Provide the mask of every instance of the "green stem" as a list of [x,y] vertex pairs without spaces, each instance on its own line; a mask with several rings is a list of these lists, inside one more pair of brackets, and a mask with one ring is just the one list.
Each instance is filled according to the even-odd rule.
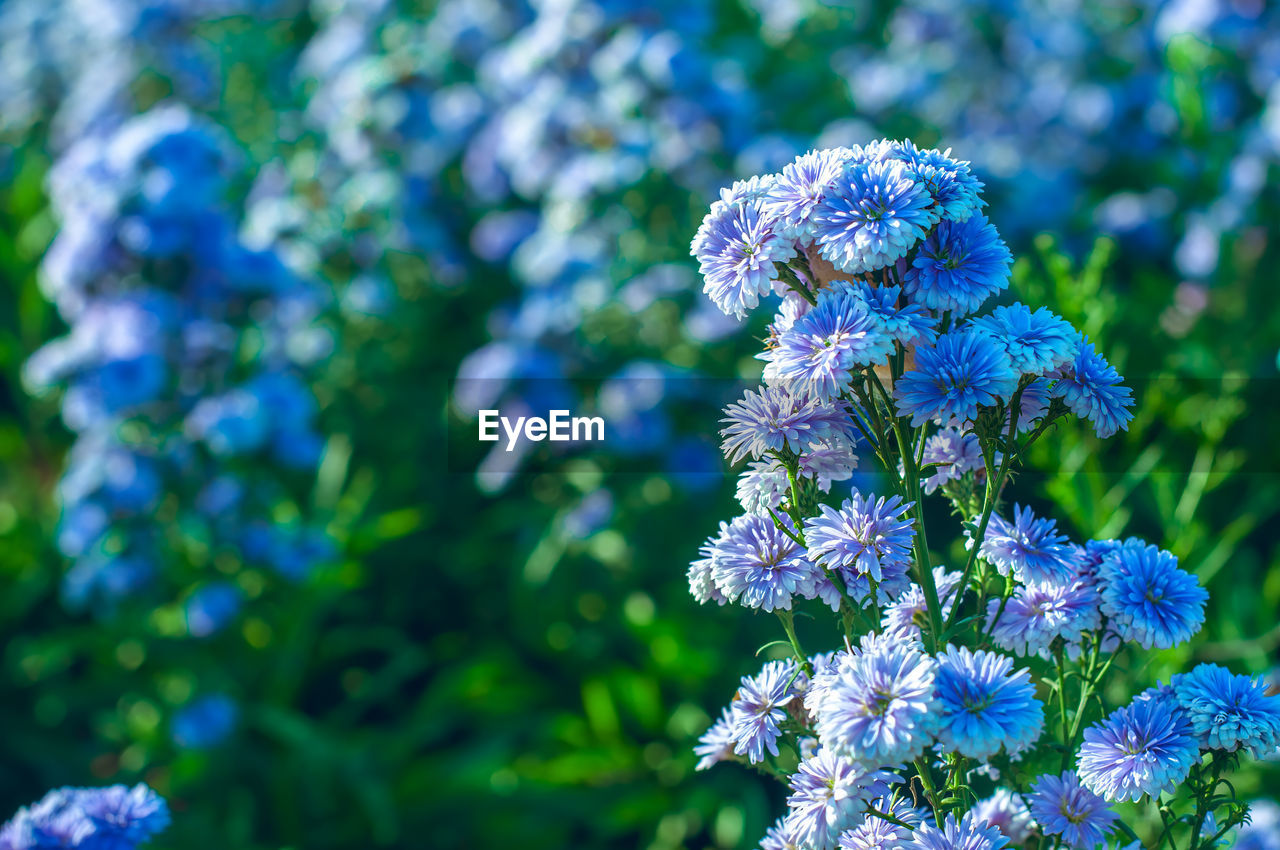
[[1072,748],[1069,743],[1069,729],[1066,702],[1066,668],[1063,647],[1056,641],[1053,650],[1058,679],[1057,684],[1057,694],[1063,745],[1062,770],[1067,770],[1070,764],[1072,752]]
[[931,771],[924,757],[915,759],[914,763],[926,796],[933,811],[936,825],[941,829],[943,825],[943,813],[941,807],[938,803],[938,797],[935,785],[932,778]]
[[903,827],[909,830],[914,829],[911,825],[885,812],[880,811],[873,806],[869,806],[868,811],[870,814],[897,826]]
[[792,647],[797,662],[810,678],[814,672],[813,667],[801,646],[794,627],[794,615],[790,610],[782,609],[775,609]]

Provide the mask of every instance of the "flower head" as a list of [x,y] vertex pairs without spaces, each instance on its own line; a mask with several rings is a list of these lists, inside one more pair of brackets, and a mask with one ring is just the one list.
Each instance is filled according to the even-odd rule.
[[750,191],[736,183],[733,188],[725,191],[704,219],[692,243],[691,252],[698,260],[704,280],[704,291],[724,313],[741,318],[759,303],[760,296],[769,294],[778,275],[774,262],[786,262],[795,256],[794,242],[785,238],[775,230],[775,221],[764,210],[758,192]]
[[1070,324],[1043,307],[1034,311],[1020,303],[997,307],[990,314],[973,319],[969,324],[971,329],[987,334],[997,341],[1008,353],[1016,370],[1021,374],[1042,375],[1066,364],[1075,356],[1080,340],[1079,334]]
[[789,239],[809,239],[812,235],[812,216],[830,187],[843,172],[844,165],[853,152],[846,147],[811,151],[798,157],[783,168],[770,187],[765,203],[768,211],[776,219],[779,232]]
[[801,383],[805,392],[822,399],[833,398],[851,386],[853,370],[886,360],[893,350],[893,338],[884,330],[883,323],[869,312],[863,302],[848,294],[827,290],[820,295],[816,306],[800,318],[787,330],[778,336],[775,347],[759,356],[771,363],[774,382],[793,381]]
[[766,752],[778,756],[777,740],[781,732],[780,724],[785,717],[785,707],[800,695],[797,680],[798,669],[794,661],[774,661],[766,664],[756,677],[743,677],[740,687],[731,705],[732,719],[730,731],[734,741],[734,752],[747,758],[753,764],[764,760]]
[[1184,714],[1167,700],[1138,700],[1115,711],[1107,718],[1085,731],[1078,757],[1078,772],[1081,782],[1090,790],[1109,801],[1131,800],[1136,802],[1145,795],[1157,796],[1164,791],[1171,791],[1186,778],[1192,766],[1199,759],[1199,750]]
[[1108,616],[1121,639],[1134,641],[1146,649],[1168,649],[1192,637],[1203,624],[1207,592],[1200,587],[1195,576],[1180,569],[1175,556],[1154,546],[1137,543],[1125,544],[1105,557],[1097,567],[1102,598],[1101,612]]
[[972,812],[967,812],[957,824],[954,814],[948,814],[942,828],[937,828],[928,823],[923,823],[914,834],[913,841],[907,846],[912,850],[1000,850],[1008,844],[1008,840],[998,828],[983,821]]
[[840,177],[836,179],[812,214],[812,234],[822,256],[840,270],[854,274],[886,267],[905,255],[923,237],[936,220],[928,190],[913,180],[909,168],[902,162],[856,155],[846,163]]
[[851,281],[837,281],[833,285],[863,305],[865,309],[879,321],[887,335],[905,347],[933,344],[937,337],[936,328],[938,320],[919,306],[909,303],[899,306],[901,288],[897,286],[875,286],[864,280]]
[[40,848],[80,847],[95,850],[131,850],[166,829],[170,821],[168,804],[146,785],[132,786],[118,785],[102,788],[62,788],[51,791],[29,808],[22,808],[0,831],[0,848],[7,850],[36,850]]
[[848,439],[848,415],[836,406],[806,395],[789,387],[764,387],[758,392],[747,389],[741,401],[726,407],[725,428],[721,431],[725,455],[733,464],[745,457],[759,459],[768,452],[786,450],[801,453],[814,441]]
[[[724,605],[728,600],[715,585],[713,571],[716,538],[709,538],[700,549],[701,558],[691,562],[687,572],[690,593],[700,605],[714,600],[719,605]],[[721,535],[725,533],[728,524],[721,522]]]
[[934,347],[917,349],[915,369],[903,375],[895,384],[894,395],[899,416],[911,416],[913,428],[932,420],[944,425],[976,419],[979,406],[994,406],[1011,397],[1017,386],[1017,378],[1008,355],[989,336],[965,331],[954,331],[941,336]]
[[1133,415],[1129,408],[1133,405],[1132,391],[1120,383],[1122,379],[1114,368],[1086,342],[1081,344],[1073,360],[1063,367],[1052,391],[1053,396],[1060,397],[1072,412],[1092,423],[1098,436],[1103,438],[1110,437],[1120,430],[1126,430]]
[[939,655],[935,686],[939,706],[936,733],[941,743],[947,750],[980,760],[987,760],[1002,749],[1012,755],[1024,751],[1038,739],[1044,724],[1044,706],[1035,698],[1035,688],[1026,669],[1012,672],[1013,660],[1005,656],[981,650],[974,652],[965,647],[949,646]]
[[958,479],[968,472],[979,472],[985,470],[980,443],[975,434],[955,428],[943,428],[926,439],[922,461],[924,465],[936,465],[936,469],[923,482],[924,493],[931,494],[941,486]]
[[1092,850],[1103,843],[1117,818],[1106,801],[1081,785],[1079,779],[1073,771],[1065,771],[1060,777],[1044,774],[1033,784],[1029,804],[1032,815],[1046,836],[1059,835],[1067,846],[1079,850]]
[[[884,609],[881,623],[884,636],[920,641],[922,637],[919,620],[927,615],[927,604],[924,590],[917,584],[913,583],[903,593]],[[932,571],[941,606],[941,613],[945,617],[950,615],[962,575],[958,572],[948,572],[944,566],[935,566]]]
[[[745,512],[768,516],[769,510],[777,510],[789,491],[790,486],[786,468],[775,459],[749,463],[746,471],[739,477],[736,495]],[[812,443],[800,458],[797,477],[815,482],[822,493],[830,492],[833,482],[849,480],[857,466],[857,457],[851,445],[840,439]]]
[[1000,600],[991,600],[988,606],[987,623],[995,645],[1021,656],[1037,654],[1046,655],[1053,641],[1061,637],[1068,645],[1078,644],[1083,634],[1101,626],[1100,597],[1096,589],[1083,581],[1064,582],[1036,582],[1019,586],[1000,613]]
[[809,521],[806,531],[810,557],[831,570],[838,570],[852,577],[859,573],[880,582],[887,571],[893,574],[904,574],[909,566],[915,534],[909,512],[914,503],[903,503],[899,496],[876,498],[873,494],[867,498],[855,490],[852,497],[844,502],[838,511],[826,505],[819,506],[821,514]]
[[1012,845],[1021,846],[1031,835],[1035,827],[1030,811],[1022,797],[1004,788],[998,788],[992,796],[980,801],[974,806],[973,813],[975,818],[999,829]]
[[942,221],[926,238],[903,279],[905,294],[915,303],[938,312],[948,311],[958,318],[967,315],[978,309],[986,299],[1007,287],[1012,263],[1012,255],[995,228],[982,215],[974,215],[963,221]]
[[893,782],[900,781],[893,774],[867,768],[824,747],[813,756],[801,763],[789,782],[793,793],[788,797],[789,812],[786,818],[786,828],[799,845],[817,850],[833,850],[837,845],[839,834],[854,824],[859,815],[865,812],[869,800],[887,795]]
[[985,204],[980,195],[984,184],[971,174],[969,162],[956,160],[950,156],[950,149],[941,152],[935,149],[921,149],[909,140],[892,143],[892,156],[908,165],[917,182],[926,187],[943,219],[954,221],[965,221],[980,211]]
[[1244,749],[1256,758],[1272,754],[1280,745],[1280,695],[1266,696],[1267,687],[1263,679],[1234,674],[1217,664],[1199,664],[1190,673],[1174,676],[1173,691],[1179,705],[1189,720],[1191,733],[1201,749],[1233,751]]
[[938,703],[934,693],[936,662],[922,652],[917,644],[887,637],[867,636],[859,647],[838,655],[833,668],[821,676],[806,698],[806,707],[815,719],[815,728],[825,746],[867,765],[891,765],[919,757],[932,741],[933,722]]
[[792,594],[803,593],[815,580],[816,567],[806,558],[804,550],[770,519],[747,513],[724,527],[711,552],[711,578],[715,586],[727,600],[769,612],[778,609],[790,609]]
[[731,709],[727,707],[722,710],[722,715],[700,736],[698,744],[694,748],[694,753],[700,757],[695,767],[698,771],[705,770],[723,761],[730,760],[733,756],[736,742],[733,733],[735,716]]
[[923,816],[903,797],[892,796],[870,801],[870,806],[880,812],[888,815],[910,826],[901,826],[874,814],[867,814],[860,823],[840,836],[839,843],[840,850],[905,850],[911,839],[913,829],[919,826]]
[[1015,505],[1014,519],[1011,523],[992,513],[978,554],[995,566],[1002,576],[1012,574],[1021,582],[1056,582],[1069,581],[1075,577],[1075,550],[1064,535],[1058,533],[1055,520],[1037,518],[1030,509]]

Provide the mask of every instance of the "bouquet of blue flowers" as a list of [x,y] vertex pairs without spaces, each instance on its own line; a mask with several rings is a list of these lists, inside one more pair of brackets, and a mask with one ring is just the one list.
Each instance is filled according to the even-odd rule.
[[[1172,554],[1135,538],[1074,543],[1031,508],[1002,506],[1002,490],[1029,447],[1070,414],[1087,421],[1101,438],[1127,428],[1133,399],[1118,373],[1083,335],[1047,309],[1015,304],[978,312],[1009,283],[1011,254],[983,212],[982,185],[964,161],[905,142],[883,140],[861,147],[812,151],[775,174],[734,183],[712,206],[692,244],[709,296],[726,314],[742,317],[773,295],[782,300],[760,357],[764,384],[727,408],[721,435],[729,462],[749,461],[736,490],[744,512],[709,539],[688,572],[691,592],[700,603],[736,604],[778,615],[789,655],[744,678],[730,705],[701,739],[699,769],[724,761],[741,761],[788,784],[787,812],[765,837],[762,848],[992,850],[1007,846],[1091,850],[1115,838],[1141,846],[1202,850],[1221,844],[1249,815],[1226,776],[1242,756],[1267,756],[1280,749],[1280,698],[1266,695],[1263,683],[1206,663],[1111,710],[1103,689],[1139,650],[1167,649],[1188,640],[1203,625],[1207,594]],[[941,496],[961,519],[966,555],[955,570],[936,563],[925,524],[925,498]],[[796,615],[824,617],[832,612],[838,648],[812,656],[801,647]],[[851,480],[860,455],[878,460],[887,491],[831,497],[836,482]],[[1155,815],[1123,817],[1113,807],[1124,802],[1148,805]]]

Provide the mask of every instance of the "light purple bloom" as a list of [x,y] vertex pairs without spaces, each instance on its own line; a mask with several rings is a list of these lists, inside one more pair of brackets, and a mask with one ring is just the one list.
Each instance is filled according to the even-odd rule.
[[942,828],[938,829],[929,823],[923,823],[916,831],[912,842],[907,846],[913,850],[1000,850],[1008,845],[1008,840],[999,829],[977,818],[973,812],[967,812],[958,823],[953,814],[948,814]]
[[[1030,509],[1015,505],[1013,523],[1008,522],[995,513],[991,515],[979,552],[980,556],[995,566],[1002,576],[1012,574],[1021,582],[1062,582],[1074,579],[1076,552],[1065,536],[1058,533],[1055,520],[1036,517]],[[972,538],[967,543],[972,546]]]
[[1167,700],[1138,700],[1117,710],[1104,720],[1085,730],[1078,757],[1078,774],[1085,787],[1109,801],[1131,800],[1136,802],[1145,795],[1158,796],[1161,792],[1171,791],[1186,778],[1191,768],[1199,759],[1199,749],[1186,717],[1178,707]]
[[828,290],[820,294],[817,305],[797,320],[792,327],[779,335],[774,347],[758,356],[771,364],[771,382],[776,385],[785,382],[798,383],[802,392],[823,399],[830,399],[850,389],[854,370],[886,360],[893,350],[893,339],[886,331],[882,322],[867,309],[865,304],[851,295]]
[[1045,836],[1060,836],[1067,846],[1076,850],[1091,850],[1104,843],[1117,818],[1107,801],[1082,786],[1074,771],[1065,771],[1060,776],[1043,775],[1031,786],[1030,811]]
[[866,497],[854,490],[852,497],[844,502],[838,511],[826,505],[819,505],[820,515],[810,520],[805,528],[810,557],[830,570],[839,571],[848,581],[858,575],[865,575],[877,581],[883,580],[885,573],[904,574],[909,566],[915,535],[910,511],[914,503],[903,503],[899,496],[876,498],[874,494]]
[[998,788],[992,796],[980,801],[974,806],[973,813],[975,818],[999,829],[1012,846],[1020,846],[1031,836],[1036,826],[1029,809],[1022,797],[1005,788]]
[[711,578],[716,588],[730,601],[769,612],[778,609],[790,609],[792,594],[802,593],[811,586],[819,574],[817,568],[806,558],[804,550],[768,518],[747,514],[724,526],[711,554]]
[[722,711],[721,717],[713,723],[699,739],[699,743],[694,747],[694,753],[700,757],[695,767],[698,771],[706,770],[718,763],[732,759],[736,741],[732,733],[735,717],[731,709],[726,707]]
[[779,232],[790,239],[809,239],[812,234],[812,215],[833,183],[843,172],[844,165],[853,152],[847,148],[828,149],[809,151],[785,166],[773,182],[765,199],[766,210],[776,219]]
[[787,705],[800,696],[800,685],[797,681],[798,669],[794,661],[774,661],[766,664],[758,676],[742,678],[740,687],[731,705],[732,718],[731,731],[734,741],[734,753],[746,756],[750,763],[762,762],[768,754],[778,756],[777,740],[781,732],[780,723],[785,719]]
[[787,801],[790,810],[786,818],[786,829],[801,846],[815,850],[833,850],[837,845],[839,834],[855,824],[860,814],[865,813],[868,801],[888,795],[891,783],[901,781],[894,774],[866,768],[824,747],[817,754],[801,763],[789,782],[792,792]]
[[692,243],[691,252],[698,260],[704,280],[704,291],[724,313],[741,318],[758,305],[760,296],[769,294],[778,275],[774,262],[789,262],[795,255],[794,242],[775,231],[773,218],[765,212],[758,197],[759,191],[750,191],[740,183],[722,192],[722,199],[712,204],[711,210],[704,219]]
[[1038,582],[1017,587],[997,619],[1001,600],[995,599],[988,602],[987,625],[995,645],[1021,656],[1037,654],[1046,656],[1053,641],[1060,637],[1069,645],[1078,644],[1085,632],[1093,631],[1101,625],[1100,597],[1095,587],[1080,581],[1066,582]]
[[836,406],[806,395],[791,387],[765,387],[758,391],[748,389],[740,401],[729,406],[725,411],[722,447],[731,464],[747,457],[758,460],[767,453],[788,450],[800,454],[814,441],[849,439],[848,413]]

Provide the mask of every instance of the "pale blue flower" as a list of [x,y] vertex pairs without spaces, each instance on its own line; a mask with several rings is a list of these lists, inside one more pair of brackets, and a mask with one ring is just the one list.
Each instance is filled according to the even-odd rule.
[[1077,772],[1085,787],[1109,801],[1138,800],[1147,795],[1154,797],[1164,792],[1172,792],[1187,776],[1192,766],[1199,761],[1199,748],[1186,717],[1180,709],[1166,700],[1138,700],[1117,710],[1104,720],[1085,730],[1078,756]]

